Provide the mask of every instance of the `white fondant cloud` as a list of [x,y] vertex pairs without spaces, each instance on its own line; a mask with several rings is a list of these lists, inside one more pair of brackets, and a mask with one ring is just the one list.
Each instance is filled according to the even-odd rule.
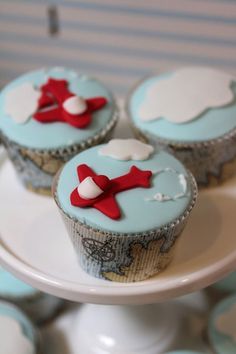
[[7,92],[5,98],[5,111],[16,123],[21,124],[25,123],[36,111],[38,107],[38,100],[41,94],[40,92],[34,88],[32,83],[27,82],[12,89]]
[[234,304],[228,311],[220,315],[215,322],[216,329],[220,332],[228,336],[229,336],[236,341],[236,304]]
[[154,148],[150,145],[143,143],[142,142],[135,139],[112,139],[106,145],[101,148],[100,147],[99,154],[101,155],[110,157],[114,159],[121,160],[144,160],[148,159],[148,158],[154,150]]
[[160,118],[164,118],[174,123],[182,123],[187,122],[196,118],[208,108],[220,107],[230,103],[235,98],[229,84],[235,79],[230,75],[210,68],[198,67],[190,67],[177,70],[173,75],[155,83],[149,87],[143,102],[140,107],[139,112],[140,119],[144,121],[152,121]]
[[160,202],[173,201],[180,199],[186,196],[188,191],[188,185],[186,177],[181,173],[180,173],[174,169],[169,167],[155,171],[152,171],[153,175],[159,175],[163,173],[170,173],[170,172],[176,175],[177,177],[177,179],[181,188],[181,191],[172,196],[167,194],[164,194],[160,192],[155,193],[153,197],[149,198],[146,198],[147,201],[156,201]]
[[20,326],[14,319],[6,316],[0,315],[0,354],[11,354],[15,353],[20,354],[34,354],[34,349],[33,345],[28,338],[24,335]]

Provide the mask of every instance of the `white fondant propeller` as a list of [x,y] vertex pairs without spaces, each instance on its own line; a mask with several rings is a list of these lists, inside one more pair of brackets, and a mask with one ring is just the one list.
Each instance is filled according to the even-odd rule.
[[78,189],[77,189],[80,196],[84,199],[92,199],[96,198],[103,193],[103,191],[94,181],[92,177],[87,177],[79,184]]
[[79,185],[77,189],[78,193],[82,199],[94,199],[101,195],[106,190],[109,185],[110,181],[108,177],[103,175],[98,175],[94,177],[86,177]]
[[63,104],[63,108],[69,113],[73,115],[78,115],[84,113],[87,109],[87,104],[84,98],[83,98],[79,96],[72,96],[65,100]]

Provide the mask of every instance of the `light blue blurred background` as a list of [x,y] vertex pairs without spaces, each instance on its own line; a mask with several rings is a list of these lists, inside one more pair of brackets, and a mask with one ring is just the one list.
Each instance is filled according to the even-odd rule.
[[[230,0],[147,0],[143,1],[135,0],[122,0],[46,1],[42,0],[38,1],[0,0],[0,87],[19,74],[34,68],[50,65],[66,65],[102,78],[118,95],[124,95],[132,84],[140,78],[153,71],[160,71],[190,63],[215,66],[229,71],[236,74],[236,1]],[[55,5],[57,9],[57,15],[52,11],[51,31],[55,33],[50,35],[49,24],[49,7]],[[57,17],[59,22],[59,32],[57,33]]]

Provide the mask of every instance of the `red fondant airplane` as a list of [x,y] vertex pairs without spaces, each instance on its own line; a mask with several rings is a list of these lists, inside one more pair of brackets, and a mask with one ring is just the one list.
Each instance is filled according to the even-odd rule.
[[38,110],[33,117],[38,121],[42,123],[63,122],[67,123],[75,127],[80,129],[84,128],[90,124],[92,119],[92,113],[100,109],[107,104],[107,99],[104,97],[96,97],[85,99],[86,105],[87,107],[84,113],[78,114],[71,114],[64,109],[63,104],[68,98],[75,96],[68,88],[68,82],[65,80],[61,80],[49,78],[49,79],[40,89],[42,93],[38,103]]
[[92,199],[85,199],[80,196],[77,188],[74,189],[70,196],[70,201],[73,206],[82,207],[93,207],[112,219],[119,219],[121,215],[119,207],[116,201],[114,196],[118,193],[126,190],[139,187],[146,188],[150,187],[150,179],[152,175],[152,171],[145,171],[141,170],[135,166],[132,166],[129,172],[122,176],[111,179],[105,176],[98,175],[89,167],[85,164],[77,166],[77,171],[80,183],[87,177],[92,177],[94,182],[101,188],[103,192],[96,198]]

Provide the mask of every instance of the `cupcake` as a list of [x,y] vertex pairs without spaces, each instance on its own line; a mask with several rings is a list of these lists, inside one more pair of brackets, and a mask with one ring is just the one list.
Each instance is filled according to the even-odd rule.
[[22,182],[27,188],[40,193],[49,193],[53,177],[63,164],[73,156],[80,151],[104,141],[111,133],[117,120],[117,114],[114,99],[108,89],[97,80],[64,68],[43,69],[25,74],[9,84],[2,91],[0,95],[0,139],[5,147]]
[[226,277],[212,285],[211,288],[212,288],[223,294],[232,293],[236,293],[236,273],[235,271],[231,273]]
[[1,164],[5,157],[5,154],[4,149],[0,144],[0,164]]
[[172,351],[165,354],[204,354],[198,351],[186,350],[185,350],[175,350],[177,351]]
[[9,302],[13,303],[23,310],[32,320],[38,324],[40,324],[51,319],[57,314],[64,303],[62,299],[44,293],[30,286],[16,278],[10,273],[6,271],[0,267],[0,300],[11,301]]
[[39,354],[39,339],[38,334],[32,323],[30,321],[17,307],[6,302],[0,301],[0,339],[1,337],[0,352],[2,354]]
[[143,280],[163,270],[171,261],[176,243],[184,227],[195,202],[197,192],[195,182],[192,176],[179,161],[164,151],[158,151],[151,146],[134,139],[113,139],[108,143],[93,147],[78,154],[64,166],[55,179],[53,186],[53,195],[63,217],[80,263],[83,269],[93,276],[113,281],[126,282],[131,282]]
[[209,68],[201,67],[187,67],[163,74],[147,78],[136,86],[130,95],[127,104],[127,111],[136,135],[139,138],[152,143],[174,154],[194,175],[198,184],[202,186],[216,185],[231,176],[236,171],[236,79],[232,75]]
[[211,346],[216,354],[236,354],[236,294],[223,300],[217,304],[211,313],[208,324],[208,334]]

